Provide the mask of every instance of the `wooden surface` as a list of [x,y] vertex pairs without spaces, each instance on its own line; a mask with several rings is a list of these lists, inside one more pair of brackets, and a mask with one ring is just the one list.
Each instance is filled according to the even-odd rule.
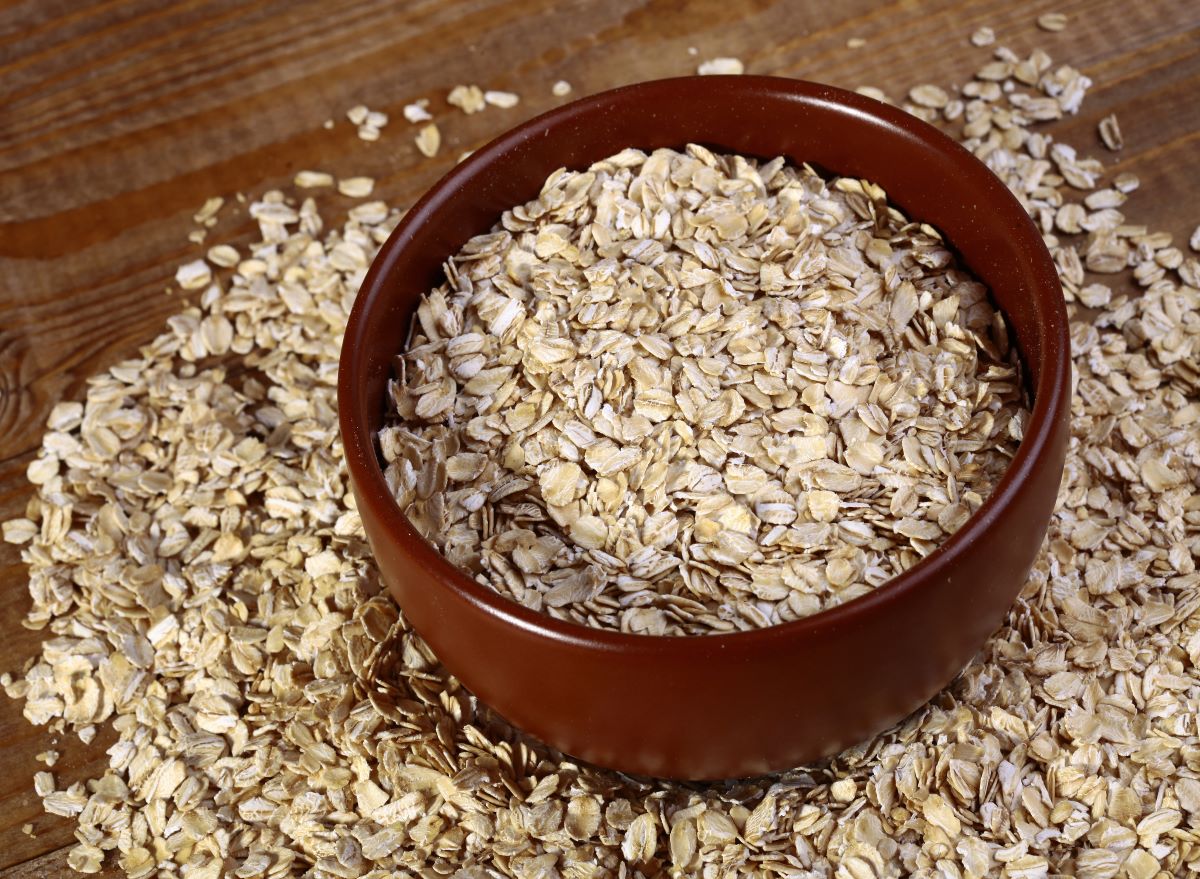
[[[191,216],[210,195],[230,200],[205,244],[248,241],[250,229],[231,201],[235,193],[287,185],[296,171],[307,168],[378,177],[376,194],[396,204],[408,203],[469,150],[511,125],[561,102],[549,92],[556,79],[569,79],[578,95],[637,80],[690,73],[703,57],[738,55],[750,71],[816,79],[843,86],[878,85],[896,97],[918,82],[962,83],[989,55],[966,38],[979,25],[993,26],[1000,42],[1023,54],[1039,46],[1096,80],[1080,115],[1052,126],[1055,136],[1141,177],[1142,188],[1124,209],[1131,221],[1171,232],[1182,245],[1200,218],[1200,9],[1195,0],[1078,0],[1025,4],[961,0],[866,2],[607,0],[545,4],[524,0],[169,2],[162,0],[30,0],[0,3],[0,520],[20,515],[30,494],[24,475],[53,402],[80,398],[85,378],[151,339],[180,304],[180,294],[164,294],[178,262],[196,257]],[[36,753],[51,747],[51,734],[26,724],[16,703],[0,697],[0,878],[67,875],[65,847],[73,843],[71,821],[43,814],[32,787]],[[20,626],[28,605],[23,567],[15,548],[0,543],[0,671],[20,672],[42,637]],[[104,730],[91,746],[58,735],[60,785],[101,772],[112,733]],[[447,89],[460,82],[520,92],[520,106],[466,117],[443,102]],[[440,157],[428,161],[418,154],[400,108],[421,96],[429,98],[445,139]],[[378,143],[361,142],[343,114],[360,101],[393,117]],[[1127,144],[1120,154],[1106,153],[1095,136],[1097,121],[1115,111]],[[1033,22],[1045,11],[1065,11],[1071,22],[1061,34],[1041,32]],[[867,40],[862,48],[846,48],[851,36]]]

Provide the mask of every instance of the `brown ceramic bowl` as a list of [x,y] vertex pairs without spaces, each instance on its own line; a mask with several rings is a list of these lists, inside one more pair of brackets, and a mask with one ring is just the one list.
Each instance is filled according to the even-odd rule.
[[[1044,536],[1062,472],[1068,430],[1069,330],[1056,270],[1035,226],[1003,184],[968,152],[912,115],[852,93],[802,81],[749,76],[671,79],[619,88],[562,106],[499,137],[454,168],[411,209],[383,247],[365,279],[347,328],[339,375],[340,422],[351,481],[365,529],[385,579],[410,621],[449,669],[482,700],[531,734],[578,758],[637,774],[699,779],[751,775],[794,766],[858,743],[909,714],[954,678],[998,625],[1021,588]],[[386,382],[419,296],[442,280],[442,262],[472,236],[487,231],[505,209],[536,197],[546,176],[559,167],[579,169],[626,147],[681,147],[689,142],[766,159],[781,154],[829,171],[872,180],[909,216],[939,228],[974,273],[987,283],[1014,328],[1036,402],[1023,442],[1006,475],[982,508],[932,555],[869,594],[804,620],[746,633],[673,638],[623,634],[562,622],[520,607],[460,573],[414,530],[387,491],[377,452]]]

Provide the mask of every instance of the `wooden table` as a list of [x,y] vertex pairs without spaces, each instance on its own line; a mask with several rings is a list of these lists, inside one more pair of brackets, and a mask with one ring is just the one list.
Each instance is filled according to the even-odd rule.
[[[394,204],[407,204],[451,166],[460,153],[562,100],[551,96],[552,83],[566,78],[579,95],[634,81],[693,72],[699,59],[739,56],[751,72],[810,78],[848,87],[877,84],[896,97],[919,82],[963,83],[989,54],[967,42],[972,31],[985,24],[1019,54],[1043,46],[1056,60],[1079,67],[1096,81],[1080,115],[1053,125],[1054,136],[1140,177],[1143,186],[1126,208],[1130,221],[1169,231],[1182,244],[1200,219],[1200,9],[1193,0],[1068,0],[1020,4],[958,0],[877,3],[768,0],[607,0],[540,3],[529,0],[357,0],[259,0],[255,2],[25,0],[0,4],[0,520],[20,515],[31,492],[23,474],[39,443],[44,418],[56,400],[81,398],[86,378],[150,340],[180,306],[180,294],[165,295],[178,262],[196,257],[192,216],[208,197],[288,185],[296,170],[308,168],[377,177],[376,194]],[[65,875],[73,822],[44,814],[30,780],[53,736],[24,722],[19,704],[0,698],[0,878]],[[20,672],[42,637],[20,625],[29,604],[17,549],[0,543],[0,671]],[[60,785],[101,774],[112,735],[104,730],[90,746],[58,735]],[[519,107],[465,116],[444,103],[448,89],[459,82],[519,92]],[[434,161],[418,154],[400,108],[426,96],[443,130],[444,146]],[[344,113],[358,102],[391,114],[392,121],[375,144],[360,141]],[[251,224],[227,206],[204,244],[250,241]],[[1115,111],[1127,144],[1119,154],[1106,153],[1096,137],[1097,122]],[[1070,23],[1060,34],[1040,31],[1034,19],[1047,10],[1065,12]],[[846,46],[852,36],[867,42],[855,50]]]

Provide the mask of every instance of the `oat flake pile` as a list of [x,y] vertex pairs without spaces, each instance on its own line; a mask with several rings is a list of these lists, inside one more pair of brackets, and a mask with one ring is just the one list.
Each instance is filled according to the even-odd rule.
[[848,178],[824,179],[810,168],[717,154],[692,143],[683,151],[626,149],[581,171],[555,171],[534,200],[507,211],[489,233],[471,238],[447,264],[447,281],[421,298],[389,397],[389,419],[379,437],[388,485],[413,525],[459,569],[525,607],[586,625],[652,635],[702,635],[788,622],[861,596],[915,564],[966,522],[1000,480],[1018,446],[1028,410],[1004,319],[933,228],[904,218],[875,183]]
[[[382,593],[348,494],[333,408],[338,343],[355,288],[395,216],[377,202],[356,208],[345,228],[325,232],[311,200],[296,209],[276,193],[252,205],[264,241],[243,255],[220,254],[183,274],[202,298],[141,354],[93,379],[85,402],[57,406],[30,478],[39,488],[24,518],[4,524],[5,539],[24,545],[34,603],[30,623],[49,629],[41,658],[4,684],[32,722],[89,735],[110,720],[120,735],[104,777],[63,787],[48,770],[35,780],[48,811],[77,819],[79,839],[69,863],[85,873],[111,857],[131,876],[653,876],[934,877],[1179,877],[1200,865],[1200,742],[1200,581],[1194,562],[1198,547],[1200,264],[1162,235],[1125,221],[1122,205],[1136,179],[1106,180],[1102,165],[1026,125],[1077,110],[1088,80],[1039,52],[1024,60],[1000,48],[959,97],[929,85],[911,94],[914,113],[964,123],[964,141],[1014,189],[1046,232],[1070,301],[1083,304],[1072,333],[1077,386],[1067,470],[1045,550],[1005,625],[955,684],[900,726],[826,763],[747,782],[703,786],[641,781],[575,764],[507,727],[447,676]],[[1084,266],[1112,283],[1085,283]],[[200,366],[220,354],[227,367]]]

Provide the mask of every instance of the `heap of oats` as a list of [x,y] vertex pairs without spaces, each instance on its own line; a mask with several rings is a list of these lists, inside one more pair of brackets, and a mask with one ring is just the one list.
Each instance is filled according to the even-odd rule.
[[[133,876],[314,876],[609,877],[659,874],[818,877],[1157,877],[1200,870],[1200,575],[1194,570],[1200,532],[1199,262],[1112,207],[1080,204],[1104,176],[1099,164],[1027,127],[1030,102],[1071,100],[1085,87],[1068,67],[1013,79],[1017,63],[1000,58],[965,98],[969,146],[1007,181],[1047,232],[1069,297],[1095,310],[1075,315],[1073,431],[1065,477],[1046,549],[1004,626],[956,683],[901,725],[825,763],[751,781],[705,785],[639,780],[577,764],[511,730],[447,676],[380,589],[346,487],[334,410],[338,339],[362,272],[393,219],[380,203],[358,207],[344,229],[323,234],[315,208],[268,195],[253,208],[265,238],[202,293],[140,357],[93,379],[85,402],[59,405],[29,477],[39,486],[24,518],[4,524],[5,539],[24,545],[34,603],[30,624],[50,629],[42,654],[20,677],[2,679],[32,722],[86,732],[111,719],[119,735],[104,776],[64,786],[47,771],[36,783],[48,809],[79,822],[71,865],[89,872],[108,856]],[[1136,182],[1120,177],[1101,199],[1118,201]],[[1083,266],[1112,276],[1109,284],[1088,283]]]
[[388,480],[409,520],[455,564],[485,585],[533,610],[601,628],[657,635],[688,635],[747,629],[795,620],[864,594],[910,567],[966,522],[1000,480],[1018,446],[1026,416],[1016,355],[984,286],[961,269],[934,229],[905,219],[871,182],[822,176],[777,160],[761,164],[691,145],[686,152],[625,150],[580,172],[555,172],[535,200],[506,212],[491,233],[475,237],[449,262],[447,282],[422,298],[391,394],[393,423],[379,435]]

